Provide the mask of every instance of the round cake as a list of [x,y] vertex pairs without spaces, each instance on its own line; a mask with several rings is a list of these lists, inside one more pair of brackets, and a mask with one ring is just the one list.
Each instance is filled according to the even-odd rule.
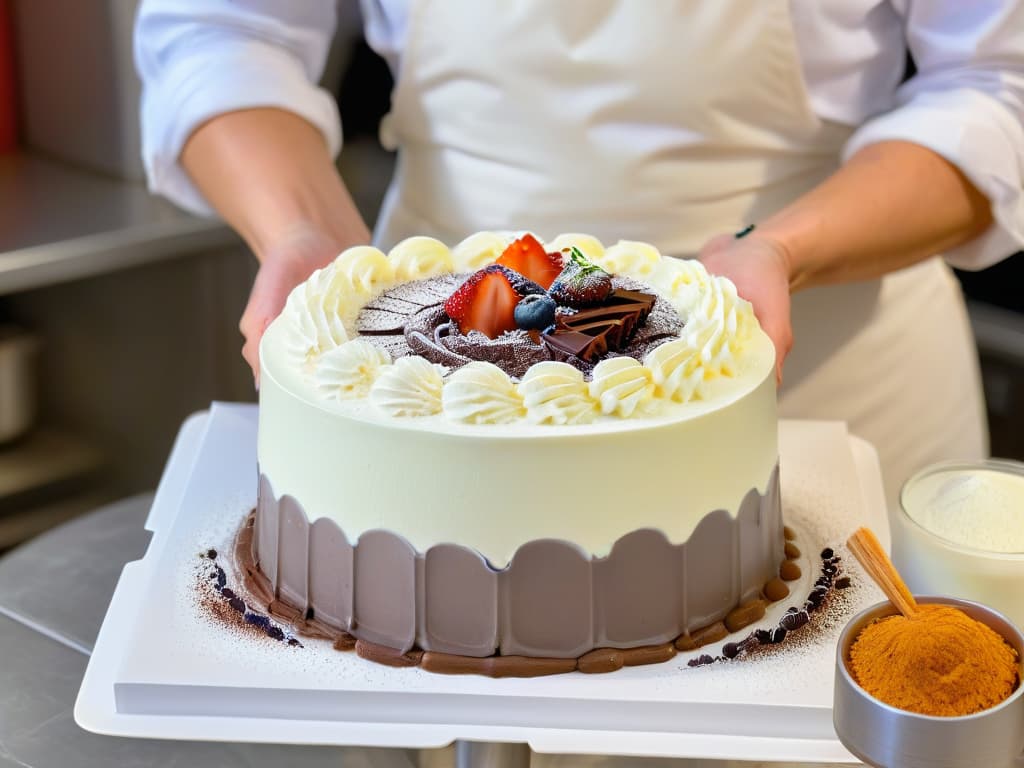
[[527,675],[587,668],[587,659],[619,649],[642,655],[692,647],[712,628],[741,625],[760,616],[766,599],[780,599],[778,574],[785,548],[779,498],[774,347],[728,279],[709,275],[697,261],[664,258],[649,244],[623,241],[606,248],[591,236],[568,234],[545,243],[530,234],[482,232],[451,248],[432,238],[411,237],[386,254],[372,247],[351,248],[295,289],[262,340],[258,452],[259,501],[252,530],[252,564],[278,611],[354,641],[362,654],[391,663],[416,663],[433,670]]

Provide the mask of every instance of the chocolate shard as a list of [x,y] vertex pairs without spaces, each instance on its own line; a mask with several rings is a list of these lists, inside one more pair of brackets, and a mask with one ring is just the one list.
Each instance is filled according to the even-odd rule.
[[566,355],[573,356],[585,361],[591,362],[608,352],[607,339],[602,335],[594,336],[576,331],[559,331],[555,332],[542,334],[542,341],[551,348]]
[[[564,330],[582,333],[592,336],[604,336],[608,349],[619,350],[626,344],[626,324],[621,320],[600,320],[592,322],[574,325]],[[559,329],[555,331],[556,335]]]
[[[571,314],[558,314],[555,331],[543,337],[551,348],[574,355],[587,362],[592,362],[608,351],[621,351],[629,344],[639,327],[644,324],[656,300],[655,295],[626,289],[615,289],[605,303],[600,306],[583,309]],[[582,334],[601,339],[600,343],[587,344],[578,334]]]
[[615,288],[605,303],[606,305],[623,304],[628,304],[633,303],[645,306],[641,321],[645,320],[647,316],[653,307],[656,301],[656,296],[647,292],[619,288]]

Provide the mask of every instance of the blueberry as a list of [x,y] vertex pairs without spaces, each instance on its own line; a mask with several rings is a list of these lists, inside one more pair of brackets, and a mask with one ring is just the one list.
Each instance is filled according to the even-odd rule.
[[265,630],[265,631],[268,636],[274,639],[279,641],[284,640],[284,632],[278,627],[272,626]]
[[236,596],[229,599],[229,603],[230,607],[234,610],[240,613],[244,613],[246,607],[244,601]]
[[740,648],[738,643],[731,642],[724,645],[722,651],[723,656],[728,659],[733,659],[740,654]]
[[514,319],[518,327],[525,330],[539,330],[546,329],[554,323],[556,306],[555,300],[546,295],[530,294],[522,298],[516,305],[514,311]]
[[831,559],[834,555],[834,550],[831,548],[826,547],[826,548],[822,550],[820,557],[824,560]]

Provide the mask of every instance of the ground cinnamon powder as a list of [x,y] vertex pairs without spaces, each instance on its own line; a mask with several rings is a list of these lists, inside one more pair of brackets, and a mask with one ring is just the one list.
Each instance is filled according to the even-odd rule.
[[994,630],[954,607],[930,604],[921,606],[912,619],[897,615],[875,620],[861,631],[850,649],[850,671],[860,686],[877,699],[894,707],[926,715],[945,716],[962,716],[985,710],[1008,698],[1016,688],[1019,678],[1017,652]]

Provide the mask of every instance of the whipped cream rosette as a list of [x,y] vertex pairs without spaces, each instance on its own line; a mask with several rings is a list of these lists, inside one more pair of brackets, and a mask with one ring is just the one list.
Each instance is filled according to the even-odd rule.
[[[606,248],[597,238],[581,233],[564,233],[545,245],[531,235],[479,231],[451,248],[431,237],[410,237],[386,253],[369,246],[350,248],[291,292],[284,311],[290,354],[326,403],[368,402],[375,410],[398,419],[438,415],[455,423],[487,425],[524,424],[570,426],[605,420],[648,418],[666,404],[679,406],[726,391],[719,382],[743,375],[749,342],[759,329],[750,304],[738,296],[730,280],[709,274],[699,261],[664,258],[652,244],[623,240]],[[517,311],[523,297],[536,294]]]

